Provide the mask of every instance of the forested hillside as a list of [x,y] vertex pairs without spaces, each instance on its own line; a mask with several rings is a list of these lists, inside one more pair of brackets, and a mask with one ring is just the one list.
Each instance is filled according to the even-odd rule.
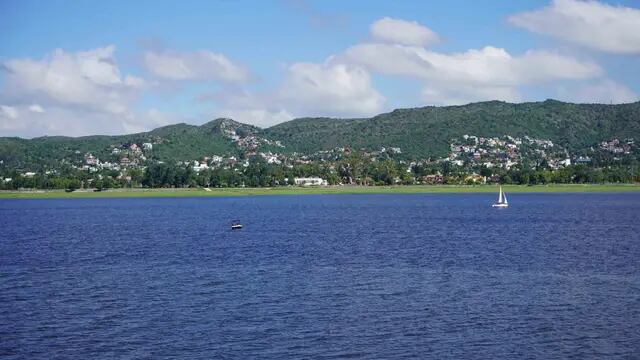
[[404,155],[413,158],[432,156],[445,156],[449,150],[450,139],[467,134],[486,137],[509,135],[516,137],[529,136],[534,138],[550,140],[572,151],[587,147],[606,139],[640,137],[640,103],[618,105],[586,104],[572,104],[551,100],[542,102],[515,104],[496,101],[477,103],[462,106],[430,107],[397,110],[368,119],[341,120],[321,118],[313,119],[309,118],[293,120],[264,130],[265,137],[282,140],[289,150],[311,152],[336,147],[349,146],[355,148],[378,149],[385,146],[400,147]]
[[[167,126],[148,132],[121,136],[43,137],[31,139],[0,138],[0,160],[5,167],[18,168],[52,168],[65,160],[74,161],[89,153],[106,160],[114,148],[147,142],[153,144],[153,151],[147,154],[150,160],[167,162],[193,160],[212,155],[242,156],[249,151],[274,148],[267,145],[277,141],[283,145],[276,149],[282,153],[308,153],[340,147],[349,147],[356,150],[377,150],[383,147],[400,147],[404,158],[411,159],[447,156],[451,140],[466,134],[485,137],[510,135],[516,137],[529,136],[533,138],[550,140],[571,151],[579,151],[604,140],[616,138],[640,138],[640,103],[616,105],[590,104],[573,104],[549,100],[542,102],[514,104],[496,101],[469,104],[464,106],[430,107],[397,110],[370,118],[358,119],[304,118],[294,120],[265,129],[239,123],[229,119],[218,119],[199,126],[180,124]],[[252,140],[242,142],[238,138]]]

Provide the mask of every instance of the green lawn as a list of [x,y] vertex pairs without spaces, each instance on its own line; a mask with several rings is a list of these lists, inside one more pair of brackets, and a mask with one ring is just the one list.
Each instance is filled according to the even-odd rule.
[[[238,196],[261,195],[292,195],[315,194],[362,194],[427,193],[497,193],[499,187],[495,185],[467,186],[451,185],[417,186],[384,186],[376,187],[354,186],[328,187],[311,187],[307,188],[295,187],[261,188],[227,188],[206,190],[202,189],[122,189],[99,192],[85,191],[77,191],[70,193],[62,191],[0,191],[0,199],[77,198],[116,198],[139,197],[173,197],[196,196]],[[538,185],[534,186],[506,185],[502,187],[506,193],[536,193],[559,192],[569,193],[582,192],[640,192],[640,184],[624,184],[620,185]]]

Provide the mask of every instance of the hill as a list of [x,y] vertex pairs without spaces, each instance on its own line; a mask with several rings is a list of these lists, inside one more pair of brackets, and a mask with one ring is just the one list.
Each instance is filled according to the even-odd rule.
[[353,148],[378,149],[382,147],[400,147],[407,157],[445,156],[449,150],[450,139],[466,134],[487,137],[510,135],[516,137],[529,136],[533,138],[550,140],[570,150],[579,150],[606,139],[617,138],[638,138],[640,134],[640,102],[618,105],[586,104],[571,104],[547,99],[548,101],[517,104],[494,101],[469,104],[464,106],[430,107],[397,110],[368,119],[341,120],[320,118],[296,119],[264,130],[263,136],[281,140],[291,151],[310,152],[336,147],[349,146]]
[[112,154],[113,149],[125,148],[132,144],[153,143],[153,151],[148,157],[152,159],[166,162],[197,159],[210,154],[233,155],[238,153],[238,148],[230,138],[229,132],[224,132],[229,129],[247,134],[261,131],[257,127],[239,123],[229,119],[217,119],[200,126],[181,124],[171,125],[155,129],[149,132],[126,135],[112,136],[62,137],[40,137],[32,139],[10,138],[0,138],[0,158],[6,166],[16,168],[28,168],[34,170],[53,167],[60,164],[64,159],[71,160],[82,157],[85,153],[90,153],[102,159],[108,159]]
[[[167,126],[143,133],[115,136],[57,137],[41,137],[32,139],[0,138],[0,159],[5,167],[36,170],[55,166],[91,153],[102,159],[115,158],[113,148],[125,148],[131,144],[153,143],[153,151],[146,153],[147,158],[165,162],[193,160],[213,155],[240,156],[249,151],[265,149],[287,152],[311,153],[338,147],[349,147],[356,149],[378,150],[382,147],[400,147],[405,158],[446,157],[451,139],[467,134],[485,137],[509,135],[516,137],[529,136],[533,138],[550,140],[572,151],[578,151],[604,140],[615,138],[640,138],[640,102],[617,105],[563,103],[555,100],[516,104],[497,101],[474,103],[462,106],[428,107],[396,110],[370,118],[352,119],[308,118],[297,119],[265,129],[239,123],[229,119],[217,119],[200,126],[181,124]],[[285,147],[273,147],[276,141]]]

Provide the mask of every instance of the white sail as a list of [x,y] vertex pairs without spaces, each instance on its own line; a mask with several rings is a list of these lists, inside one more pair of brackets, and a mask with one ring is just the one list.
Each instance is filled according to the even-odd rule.
[[502,187],[500,185],[499,192],[498,202],[493,204],[492,206],[498,208],[504,208],[508,207],[508,204],[506,194],[502,191]]

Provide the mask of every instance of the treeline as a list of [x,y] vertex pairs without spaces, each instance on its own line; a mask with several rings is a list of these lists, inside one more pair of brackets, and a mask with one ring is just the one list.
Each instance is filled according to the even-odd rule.
[[[348,184],[373,186],[378,185],[401,185],[435,183],[450,184],[479,184],[483,178],[495,183],[532,185],[536,184],[571,183],[581,184],[592,183],[625,183],[640,182],[640,168],[634,164],[603,167],[599,168],[582,165],[575,165],[556,170],[540,167],[535,169],[524,166],[514,167],[509,170],[483,167],[469,168],[457,167],[448,162],[435,163],[411,166],[401,161],[391,159],[380,161],[375,161],[357,154],[336,162],[316,162],[289,167],[281,165],[267,164],[262,158],[256,157],[251,158],[247,166],[237,166],[233,168],[218,168],[195,172],[191,166],[160,163],[150,165],[144,170],[129,170],[124,173],[113,171],[104,171],[93,173],[82,171],[67,171],[57,174],[38,174],[27,177],[15,172],[0,174],[0,190],[11,190],[27,188],[50,189],[103,189],[129,187],[168,188],[193,187],[268,187],[293,185],[295,177],[321,177],[331,185]],[[434,183],[433,179],[435,174],[439,175]]]
[[72,170],[64,169],[66,170],[48,174],[38,173],[31,176],[27,176],[20,174],[15,171],[0,173],[0,190],[37,189],[53,190],[54,189],[68,189],[72,190],[84,188],[87,189],[102,189],[132,187],[140,187],[143,172],[141,170],[133,169],[124,174],[117,171],[106,170],[94,173],[78,170]]

